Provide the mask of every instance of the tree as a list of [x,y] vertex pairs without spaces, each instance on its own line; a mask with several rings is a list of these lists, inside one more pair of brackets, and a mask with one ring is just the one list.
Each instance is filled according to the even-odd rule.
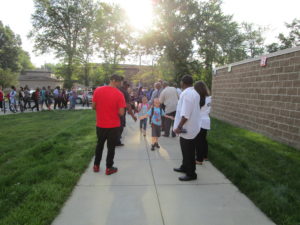
[[247,56],[252,58],[256,56],[258,56],[264,53],[265,49],[264,44],[263,32],[265,31],[265,28],[258,26],[255,25],[251,23],[249,23],[244,22],[241,26],[242,30],[242,34],[244,39],[243,45],[244,45]]
[[9,70],[12,72],[16,72],[20,71],[21,67],[19,63],[19,57],[21,49],[21,40],[19,36],[14,34],[12,30],[7,26],[4,26],[2,22],[0,20],[0,68],[4,69],[5,70]]
[[173,73],[173,81],[179,82],[182,76],[189,73],[189,62],[193,52],[193,46],[194,30],[193,28],[195,15],[197,10],[197,2],[193,0],[180,1],[168,0],[154,2],[155,14],[156,16],[154,25],[152,30],[145,34],[141,41],[141,43],[149,54],[149,52],[163,56],[164,62],[168,62],[174,70]]
[[29,53],[21,49],[20,52],[19,57],[19,61],[21,68],[21,70],[32,69],[34,69],[35,68],[31,61],[29,54]]
[[270,53],[274,52],[288,48],[299,46],[300,46],[300,19],[295,19],[289,24],[290,23],[285,23],[286,26],[289,31],[289,34],[287,35],[282,34],[284,33],[280,33],[277,37],[280,43],[277,43],[275,42],[271,44],[266,46],[268,52]]
[[99,11],[99,7],[95,5],[91,4],[87,5],[87,7],[88,12],[89,10],[88,16],[86,19],[85,32],[80,41],[81,44],[79,48],[79,57],[80,61],[83,65],[83,69],[82,73],[83,83],[85,86],[89,86],[90,80],[90,65],[91,67],[90,61],[92,56],[93,56],[96,44],[96,37],[95,37],[97,25],[102,25],[100,24],[104,21],[98,21],[97,14],[98,9]]
[[240,33],[239,30],[238,24],[232,20],[232,16],[224,14],[221,7],[223,1],[219,0],[210,0],[212,1],[203,2],[199,5],[199,9],[196,18],[196,28],[195,26],[196,33],[195,38],[197,45],[197,49],[200,62],[203,62],[205,68],[200,71],[199,76],[206,82],[209,87],[211,87],[213,66],[221,65],[246,58],[245,57],[245,53],[242,44],[244,39]]
[[16,85],[18,78],[20,70],[29,69],[33,68],[30,58],[29,54],[23,50],[22,51],[21,44],[21,38],[12,31],[8,26],[4,26],[0,20],[0,86],[7,87],[11,85]]
[[72,85],[72,78],[74,62],[79,59],[79,47],[86,33],[91,11],[90,10],[94,5],[93,0],[34,0],[35,11],[32,16],[32,20],[33,30],[30,32],[29,37],[33,38],[35,43],[34,47],[37,52],[42,54],[53,50],[57,57],[63,58],[67,65],[65,76],[65,81],[64,86],[70,88]]
[[128,23],[128,19],[127,18],[124,10],[117,5],[114,5],[102,3],[100,7],[97,14],[96,27],[98,28],[96,32],[96,36],[98,45],[98,50],[105,63],[113,65],[115,67],[120,61],[124,60],[126,56],[130,53],[130,49],[132,48],[132,37],[131,28]]

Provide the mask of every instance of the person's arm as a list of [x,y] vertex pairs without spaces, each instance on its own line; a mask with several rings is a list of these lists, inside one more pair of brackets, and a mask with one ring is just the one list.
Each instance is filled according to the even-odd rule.
[[144,119],[150,116],[147,114],[138,118],[141,120]]
[[174,120],[176,118],[172,117],[174,116],[164,115],[165,118],[170,118],[168,119]]
[[92,109],[95,110],[96,110],[96,102],[93,102],[92,105]]
[[186,123],[188,119],[183,116],[182,116],[181,120],[177,128],[175,130],[174,128],[174,132],[177,134],[180,134],[184,124]]
[[137,119],[133,112],[131,105],[128,103],[126,103],[126,107],[128,111],[128,112],[131,116],[134,121],[137,121]]
[[123,116],[125,113],[125,108],[119,108],[119,113],[118,111],[119,115],[119,116]]

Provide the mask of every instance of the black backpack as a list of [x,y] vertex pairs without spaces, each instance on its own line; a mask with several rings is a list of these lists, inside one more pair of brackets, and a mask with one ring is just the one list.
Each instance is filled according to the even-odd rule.
[[[150,123],[151,125],[152,121],[152,118],[154,114],[154,107],[152,107],[151,110]],[[159,110],[160,108],[160,115],[162,115],[162,109],[160,106]]]

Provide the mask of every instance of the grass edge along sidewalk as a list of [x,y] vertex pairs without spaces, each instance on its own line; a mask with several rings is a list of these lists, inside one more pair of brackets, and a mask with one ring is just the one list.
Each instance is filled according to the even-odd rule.
[[[31,145],[26,145],[27,141],[24,141],[24,148],[18,149],[19,153],[12,155],[4,163],[1,159],[11,152],[0,151],[0,216],[0,224],[7,225],[26,224],[35,225],[50,224],[58,214],[61,208],[71,193],[81,175],[87,167],[94,153],[95,140],[95,117],[92,111],[82,110],[84,111],[66,112],[47,112],[19,115],[12,115],[6,116],[4,121],[1,121],[1,126],[7,127],[6,131],[0,132],[2,145],[5,137],[5,133],[11,133],[7,129],[22,129],[24,134],[23,138],[26,139],[26,134],[34,135],[38,136],[41,131],[47,134],[48,127],[40,127],[45,121],[51,128],[51,123],[55,124],[54,128],[58,131],[47,135],[50,136],[40,140],[31,140]],[[15,137],[16,143],[23,137],[19,136]],[[27,132],[26,125],[28,125],[31,132]],[[20,122],[20,118],[24,118],[24,122]],[[13,121],[19,121],[19,126]],[[35,129],[32,124],[36,123]]]
[[209,148],[209,157],[211,162],[246,195],[270,218],[278,225],[300,225],[300,151],[292,147],[274,141],[260,134],[236,127],[215,119],[212,119],[212,129],[209,134],[208,138]]
[[[95,117],[93,111],[78,111],[74,112],[47,112],[19,115],[9,115],[0,124],[8,128],[0,133],[0,143],[2,147],[7,140],[19,149],[6,149],[7,152],[0,151],[0,224],[11,225],[21,224],[42,225],[50,224],[58,214],[65,201],[69,196],[81,175],[88,165],[94,153],[95,141]],[[212,124],[212,129],[209,134],[209,157],[213,164],[219,169],[244,193],[278,225],[299,225],[299,184],[300,152],[290,147],[273,141],[259,134],[235,127],[223,122],[213,119]],[[26,133],[35,132],[32,137],[20,136],[20,130]],[[8,136],[14,132],[18,134],[14,137]],[[43,136],[51,131],[47,138]],[[53,135],[53,129],[58,131]],[[38,136],[42,141],[37,141]]]

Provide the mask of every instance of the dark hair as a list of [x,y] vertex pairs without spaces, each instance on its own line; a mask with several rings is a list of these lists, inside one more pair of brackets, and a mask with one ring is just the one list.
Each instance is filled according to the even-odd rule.
[[192,76],[188,75],[184,75],[181,80],[183,84],[190,86],[194,85],[193,84],[193,80]]
[[117,81],[121,82],[123,80],[122,77],[116,74],[113,74],[112,76],[111,74],[110,81]]
[[208,95],[209,97],[209,91],[206,85],[203,81],[199,81],[195,83],[194,87],[196,91],[197,91],[200,96],[200,108],[204,106],[205,104],[205,99]]

